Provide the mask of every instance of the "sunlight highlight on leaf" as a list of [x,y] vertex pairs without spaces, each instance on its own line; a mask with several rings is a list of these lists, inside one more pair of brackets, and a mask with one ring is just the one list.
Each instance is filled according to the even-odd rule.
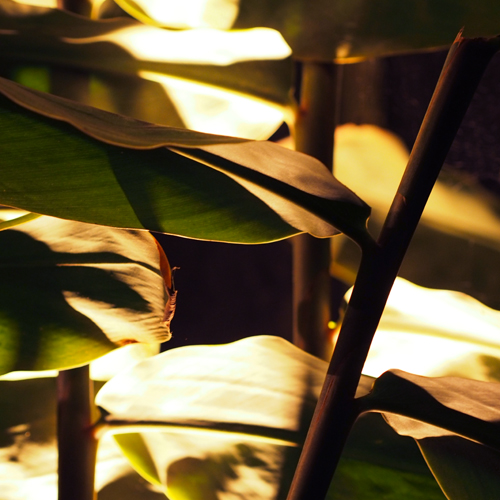
[[173,31],[140,25],[126,27],[104,35],[82,38],[62,37],[63,41],[70,44],[89,44],[101,42],[111,42],[124,49],[136,59],[147,61],[189,64],[210,64],[223,66],[245,61],[285,59],[291,55],[291,50],[278,31],[266,28],[257,28],[245,30],[224,31],[203,29],[199,30]]
[[220,29],[230,29],[238,13],[240,0],[184,0],[180,2],[173,0],[116,0],[117,5],[134,17],[147,24],[152,24],[160,26],[168,26],[179,29],[190,28],[204,28],[208,27]]
[[165,91],[176,104],[176,108],[186,127],[195,131],[253,139],[260,139],[264,140],[271,136],[277,128],[285,119],[289,119],[289,111],[284,107],[273,104],[267,101],[207,85],[203,85],[183,79],[152,72],[140,71],[139,76],[145,79],[161,84]]
[[[107,381],[122,371],[130,368],[137,363],[147,358],[158,354],[160,350],[160,344],[151,344],[137,343],[126,345],[114,350],[95,360],[90,363],[90,379],[97,381]],[[0,380],[13,381],[40,378],[55,377],[59,374],[57,370],[46,370],[42,371],[18,371],[10,372],[0,376]]]
[[396,368],[420,375],[431,376],[455,375],[486,381],[498,379],[498,370],[495,365],[500,364],[500,312],[487,307],[471,297],[459,292],[425,289],[398,277],[394,285],[371,347],[369,355],[363,370],[364,374],[377,377],[386,370]]

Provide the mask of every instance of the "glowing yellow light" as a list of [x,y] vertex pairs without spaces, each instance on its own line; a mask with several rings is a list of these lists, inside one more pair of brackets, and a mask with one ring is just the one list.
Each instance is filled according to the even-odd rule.
[[115,0],[121,7],[130,14],[145,23],[174,28],[199,28],[210,27],[220,29],[230,29],[235,21],[239,11],[239,0],[184,0],[180,2],[173,0],[135,0],[131,2],[127,0]]
[[64,38],[65,43],[78,44],[87,44],[101,42],[113,42],[128,52],[136,59],[160,62],[195,64],[210,64],[225,65],[252,60],[268,60],[283,59],[291,55],[291,50],[282,37],[277,31],[265,28],[232,31],[228,32],[211,29],[172,31],[146,26],[134,26],[119,30],[106,35],[83,38]]
[[328,324],[328,328],[331,330],[335,329],[337,325],[337,323],[333,321],[329,321]]

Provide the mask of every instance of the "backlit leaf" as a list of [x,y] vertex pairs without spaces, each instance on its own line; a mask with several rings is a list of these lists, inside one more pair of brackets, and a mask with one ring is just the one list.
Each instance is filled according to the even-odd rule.
[[[158,126],[113,114],[23,87],[7,80],[1,80],[0,91],[16,102],[45,115],[69,122],[86,133],[112,144],[100,142],[82,134],[65,123],[47,118],[18,107],[6,98],[1,102],[0,125],[2,132],[3,174],[0,180],[0,202],[34,212],[86,222],[124,227],[143,228],[196,238],[247,243],[278,240],[304,230],[320,237],[335,235],[341,230],[353,237],[366,235],[365,227],[370,208],[346,187],[337,181],[319,161],[271,143],[247,141]],[[146,151],[125,148],[158,148]],[[173,151],[160,146],[174,146]]]
[[1,336],[0,371],[4,373],[13,371],[63,369],[87,363],[126,343],[133,342],[156,343],[170,338],[170,331],[161,323],[167,295],[163,277],[160,270],[160,258],[163,252],[152,236],[146,232],[120,230],[45,217],[40,218],[0,232],[0,314]]

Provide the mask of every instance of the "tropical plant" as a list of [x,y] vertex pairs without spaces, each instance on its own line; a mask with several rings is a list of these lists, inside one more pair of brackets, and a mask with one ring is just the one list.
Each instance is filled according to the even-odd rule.
[[[1,175],[0,180],[0,334],[3,447],[3,499],[53,496],[57,459],[59,500],[111,498],[245,499],[443,498],[407,441],[389,430],[415,439],[445,495],[454,500],[494,498],[499,487],[499,387],[490,373],[498,366],[500,314],[469,297],[451,292],[426,290],[395,279],[433,187],[446,202],[431,201],[422,219],[498,250],[498,222],[492,201],[479,190],[458,193],[436,179],[483,73],[500,46],[500,7],[494,1],[412,2],[402,7],[396,2],[213,2],[176,11],[168,2],[116,0],[123,11],[110,2],[64,1],[51,8],[0,0],[0,56],[3,76],[0,80]],[[158,343],[168,339],[177,296],[172,269],[162,248],[146,230],[197,239],[235,243],[266,243],[295,236],[295,346],[278,337],[251,337],[228,345],[183,347],[158,354]],[[388,165],[408,162],[391,207],[386,208],[388,182],[365,182],[354,189],[374,206],[374,218],[382,227],[376,239],[366,227],[371,208],[327,169],[333,162],[337,63],[448,45],[463,24],[468,38],[460,32],[451,48],[410,157],[393,137],[375,127],[337,130],[336,171],[345,180],[358,163],[377,179],[389,172],[373,174],[375,149],[384,145]],[[335,248],[339,264],[332,272],[355,280],[329,366],[316,356],[328,358],[330,238],[341,233],[361,248],[360,268]],[[408,345],[429,347],[429,336],[448,355],[447,366],[435,360],[413,366],[402,356]],[[297,152],[267,141],[284,119],[294,135]],[[471,225],[449,208],[452,202],[487,222]],[[302,76],[293,101],[293,59]],[[387,347],[404,340],[407,346],[393,355]],[[132,475],[123,455],[151,486]],[[458,364],[464,353],[473,362]],[[370,160],[360,154],[368,144]]]

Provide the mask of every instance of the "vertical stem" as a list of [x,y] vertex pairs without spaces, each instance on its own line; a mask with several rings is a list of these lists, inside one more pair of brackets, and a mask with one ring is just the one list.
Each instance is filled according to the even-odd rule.
[[58,444],[58,500],[95,500],[94,486],[95,466],[97,443],[92,426],[94,417],[93,392],[89,375],[89,365],[59,372],[57,384],[58,412],[57,428]]
[[[293,273],[294,343],[306,351],[321,358],[326,358],[329,353],[327,347],[328,331],[328,323],[330,319],[330,281],[329,276],[330,254],[330,240],[313,238],[305,233],[293,239]],[[302,83],[300,104],[296,124],[296,149],[320,160],[329,170],[332,166],[335,122],[336,96],[336,75],[334,63],[326,63],[304,62],[302,69]]]
[[350,430],[357,416],[354,401],[354,395],[370,345],[398,270],[432,188],[481,77],[491,58],[498,49],[500,39],[464,39],[459,36],[451,49],[410,157],[408,165],[386,220],[377,247],[365,246],[359,272],[339,337],[290,491],[288,500],[324,500]]

